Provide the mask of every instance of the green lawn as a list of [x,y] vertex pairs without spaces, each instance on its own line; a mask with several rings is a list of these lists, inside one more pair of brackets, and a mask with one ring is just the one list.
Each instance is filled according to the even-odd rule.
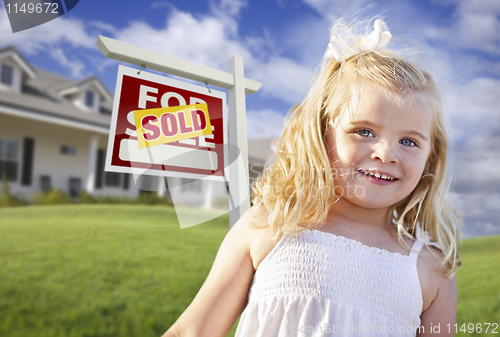
[[208,273],[218,248],[229,227],[228,215],[205,224],[181,230],[173,208],[156,206],[114,205],[80,205],[76,206],[47,206],[0,209],[0,336],[48,336],[100,336],[161,336],[187,306],[200,288]]
[[[205,224],[181,230],[173,208],[158,206],[124,205],[69,205],[65,206],[36,206],[0,209],[0,336],[49,337],[161,336],[193,299],[208,273],[218,248],[228,230],[228,214]],[[500,323],[500,236],[465,240],[462,250],[463,269],[458,272],[459,297],[458,323]]]
[[[487,335],[496,336],[500,336],[500,236],[491,236],[464,240],[463,245],[460,250],[463,267],[457,273],[458,298],[457,321],[460,329],[466,323],[464,328],[467,332],[461,332],[456,335],[479,336]],[[478,327],[477,323],[497,323],[496,334],[490,334],[491,330],[486,335],[485,332],[487,325],[482,324],[483,333],[477,333]]]

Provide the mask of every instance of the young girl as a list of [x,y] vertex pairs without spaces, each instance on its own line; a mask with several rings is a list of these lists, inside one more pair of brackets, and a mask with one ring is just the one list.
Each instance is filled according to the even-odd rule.
[[460,264],[457,249],[459,217],[448,200],[447,167],[447,141],[444,115],[439,91],[431,77],[396,53],[384,48],[392,37],[382,20],[377,19],[370,34],[352,35],[353,28],[340,22],[333,25],[331,39],[321,69],[306,98],[288,117],[283,134],[275,143],[274,160],[254,186],[255,204],[229,232],[221,246],[211,272],[192,304],[164,336],[225,336],[241,313],[236,336],[254,337],[303,336],[421,336],[452,335],[456,317],[456,281],[454,275]]

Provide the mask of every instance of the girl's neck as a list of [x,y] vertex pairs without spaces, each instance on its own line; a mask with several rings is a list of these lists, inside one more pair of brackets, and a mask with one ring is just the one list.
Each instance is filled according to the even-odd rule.
[[341,197],[338,201],[331,206],[327,217],[326,224],[338,223],[347,224],[358,226],[369,226],[381,228],[387,228],[389,207],[373,209],[361,207],[352,203]]

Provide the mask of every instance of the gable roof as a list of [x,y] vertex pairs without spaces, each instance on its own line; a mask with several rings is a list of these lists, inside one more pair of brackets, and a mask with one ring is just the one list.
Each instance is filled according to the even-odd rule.
[[0,60],[3,59],[10,57],[14,60],[25,74],[30,78],[34,78],[35,76],[35,70],[14,47],[10,46],[8,46],[0,50]]
[[60,88],[59,94],[63,96],[72,93],[80,91],[83,88],[87,86],[92,84],[96,87],[100,94],[105,100],[111,100],[111,95],[99,79],[95,76],[91,76],[87,78],[77,82],[68,83]]
[[[28,67],[34,76],[28,78],[23,81],[22,87],[20,93],[12,92],[6,92],[0,91],[0,113],[2,113],[2,105],[6,109],[12,108],[25,111],[43,116],[48,116],[62,120],[109,128],[111,122],[112,100],[112,95],[105,88],[101,81],[97,77],[92,76],[80,81],[75,81],[44,70],[34,68],[28,63],[14,47],[8,47],[0,50],[0,55],[7,55],[1,53],[11,53],[8,55],[17,55],[23,62],[25,67]],[[76,106],[71,101],[66,99],[60,95],[61,88],[68,88],[81,86],[89,83],[93,82],[105,99],[101,100],[99,113],[91,113]]]

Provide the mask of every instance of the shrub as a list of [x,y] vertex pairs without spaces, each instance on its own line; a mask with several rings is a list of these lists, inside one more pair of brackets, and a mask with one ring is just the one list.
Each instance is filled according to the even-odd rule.
[[121,198],[117,196],[104,195],[100,195],[98,196],[97,197],[97,201],[98,203],[107,204],[118,204],[122,203],[122,202]]
[[135,204],[152,205],[173,205],[172,201],[166,196],[161,197],[156,193],[146,192],[142,192],[144,193],[139,194],[137,198],[131,200],[130,202]]
[[53,190],[36,194],[34,194],[32,198],[33,204],[40,205],[48,205],[65,204],[69,204],[73,202],[71,196],[58,189],[53,189]]
[[10,190],[10,186],[9,185],[5,174],[2,174],[2,184],[0,194],[0,207],[5,207],[18,206],[25,205],[26,201],[19,195],[13,195]]
[[78,203],[83,204],[94,204],[98,202],[97,198],[91,194],[86,191],[87,190],[83,190],[79,192],[78,199]]
[[[38,194],[34,194],[32,197],[33,204],[42,205],[67,204],[74,202],[81,204],[132,204],[155,205],[168,205],[172,206],[173,204],[169,197],[167,195],[160,197],[155,193],[148,192],[139,194],[136,198],[130,198],[126,196],[121,197],[108,195],[98,195],[96,196],[91,194],[85,190],[80,191],[77,198],[74,199],[69,195],[60,190],[55,189],[48,192],[43,192]],[[4,202],[0,194],[0,208]]]

